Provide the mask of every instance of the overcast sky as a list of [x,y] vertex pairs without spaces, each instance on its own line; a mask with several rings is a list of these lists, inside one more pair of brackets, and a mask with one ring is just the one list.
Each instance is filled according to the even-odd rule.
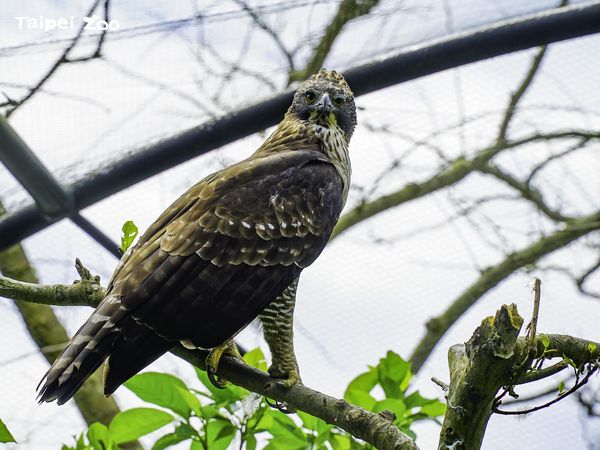
[[[254,26],[232,1],[180,1],[114,2],[111,13],[120,30],[108,36],[102,60],[64,66],[34,98],[11,116],[11,124],[62,183],[67,183],[135,149],[285,89],[287,68],[284,56],[271,37]],[[509,192],[504,186],[482,175],[473,175],[459,185],[385,213],[353,228],[333,242],[301,278],[297,307],[296,346],[303,379],[308,386],[339,397],[350,380],[391,349],[407,358],[424,332],[425,321],[443,310],[487,268],[554,228],[529,203],[509,199],[493,202],[472,217],[459,217],[458,203]],[[359,126],[351,144],[353,186],[347,208],[431,176],[443,163],[434,146],[448,159],[482,149],[495,136],[502,111],[530,64],[535,49],[433,75],[358,98]],[[350,23],[337,41],[325,65],[342,71],[372,57],[439,36],[556,5],[551,1],[387,1],[383,1],[368,18]],[[0,302],[3,326],[0,330],[0,416],[22,444],[8,449],[58,448],[85,427],[74,406],[36,405],[34,388],[46,369],[11,303]],[[430,376],[447,380],[446,348],[467,340],[480,321],[504,303],[516,302],[523,317],[531,315],[532,279],[539,274],[545,284],[539,330],[600,340],[599,301],[580,295],[568,278],[554,272],[518,272],[485,296],[449,331],[418,376],[417,387],[430,396],[442,396]],[[553,45],[511,131],[516,135],[572,127],[598,130],[600,111],[599,67],[600,37],[593,36]],[[0,91],[16,99],[25,92],[21,86],[35,83],[57,57],[77,30],[20,29],[16,17],[81,18],[89,8],[90,1],[41,1],[0,2]],[[180,194],[202,177],[255,151],[267,134],[257,134],[164,172],[88,208],[82,213],[116,241],[123,221],[132,220],[143,230]],[[593,436],[600,442],[600,420],[587,420],[571,399],[522,419],[493,416],[485,440],[485,449],[584,449]],[[25,241],[25,247],[43,283],[72,282],[77,276],[72,264],[76,256],[106,283],[117,261],[66,220]],[[600,148],[597,144],[546,170],[536,184],[551,205],[580,216],[600,208]],[[303,44],[294,59],[299,67],[307,60],[311,42],[336,11],[337,1],[325,1],[263,14],[288,48]],[[600,240],[597,234],[542,261],[544,266],[561,265],[580,273],[596,259]],[[568,146],[534,145],[503,155],[498,163],[517,176]],[[10,210],[18,209],[30,200],[7,171],[0,166],[0,197]],[[175,373],[193,382],[192,369],[168,354],[148,369]],[[91,312],[85,308],[62,308],[56,311],[72,333]],[[415,426],[422,449],[436,448],[438,425]],[[255,329],[247,329],[239,339],[247,347],[266,346]],[[140,404],[126,389],[119,389],[115,396],[123,408]],[[77,54],[88,55],[96,42],[85,35]],[[234,62],[244,68],[222,82]],[[200,12],[203,21],[179,21]],[[281,2],[251,2],[262,9]],[[385,126],[391,133],[372,131]],[[394,161],[401,161],[393,171],[388,170]],[[425,139],[431,146],[414,144]]]

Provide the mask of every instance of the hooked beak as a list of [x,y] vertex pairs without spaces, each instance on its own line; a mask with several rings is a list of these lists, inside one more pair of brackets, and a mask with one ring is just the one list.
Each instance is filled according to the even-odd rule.
[[325,94],[323,94],[319,101],[316,105],[316,110],[323,114],[327,114],[328,113],[333,109],[333,105],[329,96],[326,92]]

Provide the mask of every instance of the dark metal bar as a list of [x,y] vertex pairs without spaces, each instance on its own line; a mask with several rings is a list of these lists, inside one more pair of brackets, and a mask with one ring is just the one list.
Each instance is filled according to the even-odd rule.
[[73,204],[73,199],[62,187],[29,147],[19,136],[8,123],[4,117],[0,116],[0,160],[34,199],[43,218],[51,220],[56,217],[61,218],[70,210]]
[[[357,95],[363,95],[399,83],[477,61],[537,46],[600,32],[600,1],[595,1],[577,5],[559,8],[502,22],[412,47],[386,58],[348,70],[344,74]],[[70,189],[74,196],[75,210],[80,210],[129,186],[197,156],[257,132],[275,124],[281,119],[292,98],[292,91],[287,91],[261,103],[247,107],[213,121],[208,122],[181,134],[145,148],[71,185]],[[29,206],[0,220],[0,250],[29,236],[59,220],[60,216],[49,219],[44,217],[35,206]]]
[[70,220],[91,237],[119,260],[122,256],[119,250],[119,246],[115,243],[105,234],[92,223],[80,214],[76,213],[69,216]]

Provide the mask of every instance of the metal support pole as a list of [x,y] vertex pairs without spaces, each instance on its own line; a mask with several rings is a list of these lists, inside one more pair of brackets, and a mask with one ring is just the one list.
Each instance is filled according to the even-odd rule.
[[3,116],[0,116],[0,160],[34,199],[43,218],[51,220],[55,218],[61,218],[70,211],[73,205],[73,198],[62,187],[29,147],[18,135]]

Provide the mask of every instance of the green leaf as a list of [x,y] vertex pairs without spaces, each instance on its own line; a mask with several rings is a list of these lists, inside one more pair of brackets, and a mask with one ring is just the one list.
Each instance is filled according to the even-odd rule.
[[0,420],[0,442],[5,443],[12,442],[16,442],[16,441],[2,420]]
[[205,430],[207,437],[208,449],[213,450],[226,450],[235,436],[237,429],[230,423],[223,421],[213,420],[208,423]]
[[246,437],[246,441],[245,450],[255,450],[257,445],[257,441],[254,435],[249,435]]
[[405,397],[404,402],[407,408],[410,409],[417,407],[424,406],[432,403],[438,401],[435,399],[428,399],[422,396],[419,391],[416,391]]
[[309,414],[302,411],[298,411],[297,414],[298,416],[301,420],[304,427],[305,428],[309,430],[316,430],[317,428],[317,418]]
[[118,444],[134,440],[158,429],[172,422],[174,419],[172,415],[166,412],[160,410],[149,408],[135,408],[129,410],[123,411],[116,415],[110,423],[109,430],[111,438]]
[[152,448],[152,450],[162,450],[169,447],[189,439],[193,436],[194,432],[188,424],[182,424],[176,428],[175,432],[165,435],[158,439]]
[[198,441],[194,440],[191,445],[190,448],[190,450],[204,450],[204,448],[202,444]]
[[308,441],[297,437],[292,435],[287,436],[275,436],[271,439],[267,445],[264,450],[290,450],[303,449],[307,447]]
[[187,388],[188,387],[182,388],[176,385],[175,389],[187,405],[192,411],[197,416],[201,415],[201,404],[199,400],[194,393]]
[[559,394],[561,394],[563,393],[565,389],[565,385],[564,381],[561,381],[558,386],[558,390]]
[[593,343],[588,343],[587,347],[587,351],[592,355],[596,352],[597,348],[597,344]]
[[274,437],[286,437],[293,436],[307,443],[307,437],[299,426],[287,415],[275,410],[265,410],[265,416],[272,416],[273,422],[267,431]]
[[376,385],[378,381],[378,375],[376,369],[372,369],[367,372],[363,373],[359,375],[351,381],[346,390],[354,390],[361,391],[369,393]]
[[133,221],[129,220],[123,224],[122,229],[123,234],[121,238],[121,248],[124,253],[131,245],[136,237],[138,233],[138,229],[136,225],[135,225]]
[[412,374],[410,370],[410,363],[404,360],[398,355],[392,351],[388,351],[385,357],[381,359],[377,367],[379,382],[388,398],[401,398],[410,381]]
[[403,433],[407,435],[414,441],[416,440],[417,436],[410,428],[405,426],[398,427]]
[[562,357],[566,363],[567,363],[575,369],[577,369],[577,366],[573,360],[567,356],[563,354]]
[[446,404],[438,401],[436,401],[422,407],[420,412],[428,416],[433,418],[445,415],[446,411]]
[[141,399],[147,402],[166,408],[170,409],[186,419],[190,417],[192,411],[199,411],[200,404],[197,398],[189,390],[183,381],[176,377],[168,374],[152,372],[147,372],[136,375],[123,384]]
[[264,354],[260,348],[256,348],[249,351],[243,356],[244,361],[249,365],[263,371],[267,371],[267,363]]
[[187,439],[177,435],[176,433],[170,433],[165,435],[158,439],[152,447],[152,450],[163,450],[166,448],[170,447],[186,440]]
[[108,428],[104,425],[97,422],[89,426],[87,433],[87,437],[91,448],[95,450],[107,450],[113,448],[113,440],[110,435]]
[[388,351],[385,358],[382,358],[377,368],[378,368],[379,374],[398,383],[402,382],[410,371],[411,364],[403,359],[397,354],[391,351]]
[[332,434],[331,438],[330,438],[329,442],[333,450],[351,450],[351,438],[346,435]]
[[76,442],[76,450],[89,450],[90,448],[85,442],[83,433],[79,435],[79,437]]
[[544,350],[545,352],[548,348],[550,343],[549,338],[547,335],[543,334],[539,334],[538,337],[544,348]]
[[371,396],[368,392],[357,390],[351,389],[346,391],[344,398],[348,402],[358,406],[360,406],[372,412],[374,406],[377,400]]

